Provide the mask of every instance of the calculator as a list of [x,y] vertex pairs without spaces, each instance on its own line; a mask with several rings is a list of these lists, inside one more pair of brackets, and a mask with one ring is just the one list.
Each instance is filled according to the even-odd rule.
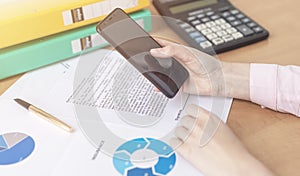
[[152,0],[153,4],[161,15],[171,17],[176,19],[175,23],[166,21],[177,34],[191,46],[209,54],[213,54],[225,52],[266,39],[269,35],[268,31],[245,14],[232,5],[228,0]]

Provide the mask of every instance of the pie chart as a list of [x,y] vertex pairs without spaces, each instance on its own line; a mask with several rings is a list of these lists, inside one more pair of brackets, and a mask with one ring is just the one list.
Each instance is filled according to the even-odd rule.
[[23,133],[15,132],[11,133],[8,133],[0,135],[0,165],[7,165],[14,164],[20,162],[29,156],[30,156],[33,151],[35,147],[35,143],[32,137],[29,136]]
[[119,147],[116,151],[113,158],[113,163],[116,169],[121,175],[126,176],[162,176],[166,175],[174,168],[176,161],[176,155],[172,148],[167,144],[162,141],[151,138],[137,138],[126,142]]

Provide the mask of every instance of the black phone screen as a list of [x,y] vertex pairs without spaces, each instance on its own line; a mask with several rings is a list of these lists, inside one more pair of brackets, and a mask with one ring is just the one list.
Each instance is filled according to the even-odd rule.
[[161,47],[157,42],[121,9],[117,8],[112,12],[101,22],[97,26],[97,30],[102,37],[104,38],[140,72],[153,84],[165,95],[170,98],[174,97],[182,85],[188,77],[188,73],[186,69],[177,61],[173,58],[161,58],[153,57],[150,53],[150,49]]

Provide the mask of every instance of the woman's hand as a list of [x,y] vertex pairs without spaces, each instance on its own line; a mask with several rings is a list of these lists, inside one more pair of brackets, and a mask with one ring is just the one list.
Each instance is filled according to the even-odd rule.
[[170,144],[187,160],[207,176],[242,176],[252,175],[261,176],[259,175],[269,176],[273,175],[264,165],[250,154],[231,130],[231,129],[221,122],[217,129],[215,134],[214,134],[206,145],[200,145],[201,138],[205,135],[207,126],[209,119],[216,122],[220,122],[216,116],[196,105],[189,105],[187,109],[187,116],[183,117],[180,122],[180,126],[176,127],[175,134],[176,138],[171,139]]
[[188,71],[190,76],[183,86],[183,91],[187,93],[201,95],[223,96],[249,100],[249,75],[250,71],[249,64],[234,63],[230,63],[222,62],[207,54],[193,48],[181,45],[160,39],[156,39],[157,41],[163,48],[159,48],[153,49],[149,52],[155,57],[166,58],[172,57],[179,61]]
[[[222,88],[222,73],[221,64],[218,60],[211,56],[201,52],[193,48],[188,47],[181,45],[169,42],[164,40],[156,39],[163,47],[163,48],[152,49],[150,52],[155,57],[166,58],[173,57],[179,61],[179,62],[185,66],[189,73],[189,79],[185,83],[183,87],[183,91],[187,93],[202,95],[216,95],[221,93],[215,91],[223,91],[216,88]],[[217,84],[212,86],[211,81],[213,81],[213,84]]]

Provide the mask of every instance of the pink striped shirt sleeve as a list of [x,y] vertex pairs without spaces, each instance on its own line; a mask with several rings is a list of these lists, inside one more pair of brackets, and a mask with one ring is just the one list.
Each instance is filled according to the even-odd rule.
[[278,111],[293,114],[300,117],[300,66],[283,66],[272,64],[251,64],[250,69],[250,97],[251,101],[265,107]]

